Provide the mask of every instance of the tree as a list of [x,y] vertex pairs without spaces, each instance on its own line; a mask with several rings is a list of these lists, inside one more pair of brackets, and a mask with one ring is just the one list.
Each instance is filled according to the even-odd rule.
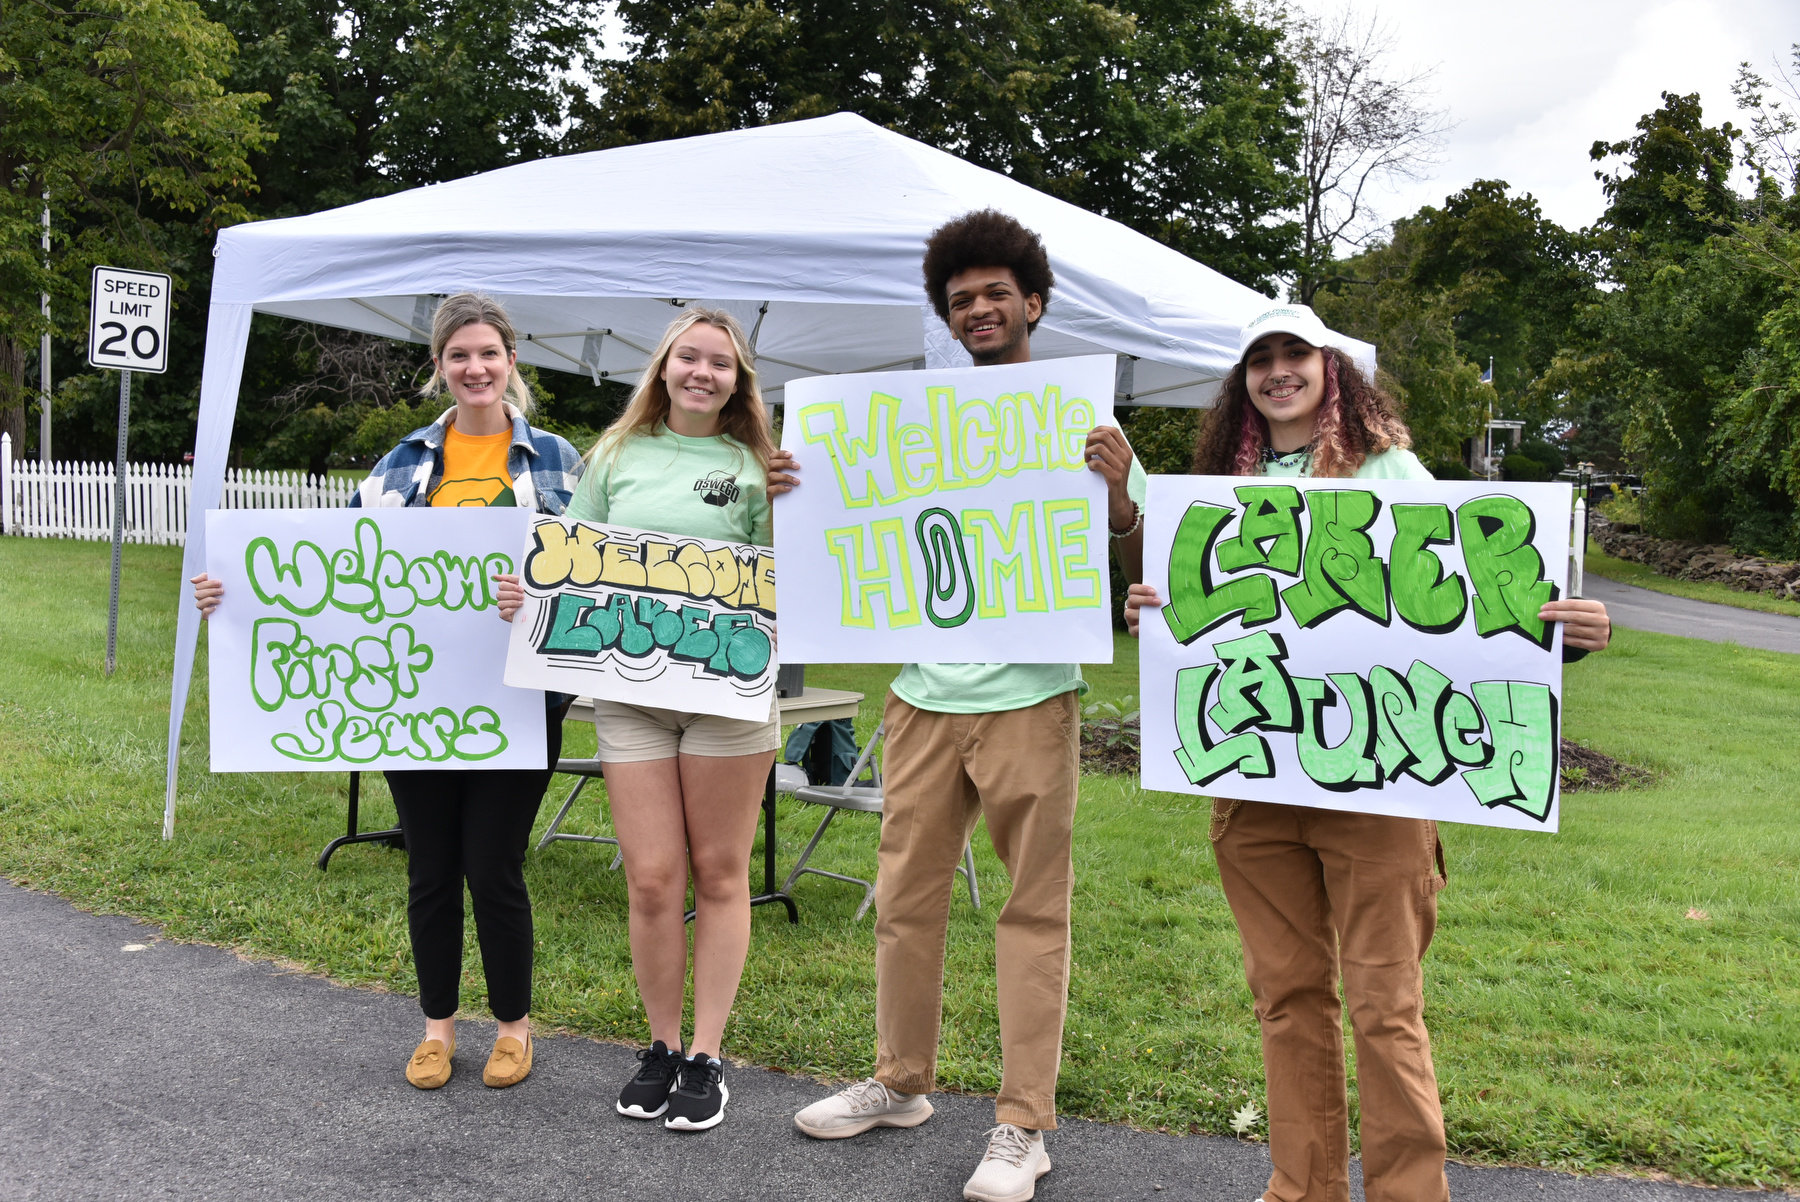
[[1537,427],[1553,417],[1554,402],[1534,391],[1538,380],[1552,363],[1578,307],[1594,300],[1594,256],[1580,237],[1545,219],[1531,194],[1512,195],[1505,181],[1480,180],[1447,198],[1441,207],[1426,206],[1402,222],[1411,229],[1409,277],[1418,288],[1442,290],[1453,319],[1457,352],[1477,366],[1493,362],[1497,416],[1526,420]]
[[[546,0],[509,0],[481,6],[471,0],[200,0],[206,11],[242,44],[227,83],[278,137],[251,150],[243,176],[261,185],[241,198],[243,216],[283,218],[555,153],[573,83],[595,48],[600,0],[553,5]],[[317,326],[300,331],[283,319],[259,315],[252,325],[234,441],[237,461],[245,466],[326,468],[363,457],[350,447],[372,409],[399,405],[403,392],[366,389],[343,364],[373,354],[374,339]],[[159,227],[180,270],[171,340],[171,372],[133,390],[133,457],[174,459],[192,446],[214,225],[175,222]],[[57,395],[58,454],[110,457],[115,398],[104,376],[68,374]],[[580,422],[598,420],[588,381],[557,376],[553,389]],[[425,359],[417,345],[382,342],[397,374],[409,380]],[[80,358],[78,345],[65,340],[58,351],[64,362]]]
[[[1744,446],[1720,438],[1721,402],[1743,392],[1764,350],[1758,346],[1767,315],[1782,302],[1781,282],[1775,274],[1745,270],[1738,238],[1748,206],[1729,183],[1742,135],[1729,122],[1707,127],[1698,96],[1663,93],[1661,107],[1640,119],[1632,139],[1593,144],[1595,160],[1624,159],[1615,171],[1597,173],[1607,192],[1609,207],[1589,235],[1599,255],[1605,290],[1576,313],[1565,348],[1539,385],[1544,393],[1620,422],[1623,452],[1645,480],[1644,516],[1651,532],[1665,537],[1730,542],[1746,550],[1774,550],[1792,527],[1793,506]],[[1726,424],[1742,436],[1753,424]]]
[[[43,0],[0,0],[0,258],[0,427],[12,435],[16,453],[25,453],[25,363],[43,328],[38,293],[51,292],[58,333],[75,335],[85,322],[89,270],[100,262],[187,274],[191,228],[207,233],[244,218],[253,181],[249,158],[269,140],[255,113],[264,96],[227,92],[222,85],[237,50],[231,36],[188,0],[82,0],[75,8],[59,9]],[[47,191],[58,241],[47,270],[38,247],[43,197]]]
[[1299,301],[1310,305],[1340,247],[1361,245],[1380,226],[1369,208],[1370,188],[1396,179],[1417,179],[1433,161],[1450,124],[1444,111],[1429,106],[1426,99],[1432,72],[1390,69],[1395,38],[1389,30],[1347,8],[1336,16],[1298,20],[1290,34],[1288,55],[1299,71],[1305,117],[1301,153],[1304,192],[1301,211],[1300,261],[1292,292]]
[[1137,0],[1118,10],[1082,0],[933,0],[904,4],[897,0],[799,1],[774,9],[762,1],[624,0],[618,11],[635,48],[629,58],[599,73],[600,99],[579,117],[571,147],[616,145],[754,126],[848,111],[1126,223],[1254,286],[1269,288],[1291,265],[1299,228],[1280,214],[1299,200],[1291,180],[1297,152],[1297,87],[1277,34],[1225,0]]
[[1457,336],[1458,298],[1456,290],[1438,285],[1421,286],[1415,271],[1430,228],[1413,221],[1398,221],[1389,240],[1375,244],[1357,257],[1332,264],[1332,285],[1317,292],[1314,299],[1320,315],[1331,327],[1379,346],[1384,386],[1402,403],[1417,455],[1438,470],[1461,461],[1466,440],[1481,432],[1496,398],[1492,389],[1480,381],[1481,371],[1459,353]]
[[237,35],[243,48],[234,83],[267,94],[266,119],[279,138],[253,161],[262,190],[253,208],[258,215],[285,216],[343,205],[409,187],[441,182],[554,153],[574,89],[568,77],[586,69],[598,49],[596,30],[605,5],[599,0],[206,0],[210,14]]
[[[1800,108],[1800,42],[1790,45],[1791,71],[1775,59],[1773,81],[1764,77],[1747,62],[1743,62],[1731,89],[1739,108],[1750,113],[1750,123],[1742,150],[1742,161],[1760,177],[1773,178],[1778,195],[1783,188],[1790,196],[1800,189],[1800,121],[1795,117]],[[1779,98],[1770,100],[1771,91]]]

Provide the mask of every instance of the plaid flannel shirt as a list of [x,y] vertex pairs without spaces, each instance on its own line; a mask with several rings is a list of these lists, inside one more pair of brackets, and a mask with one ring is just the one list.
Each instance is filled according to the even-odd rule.
[[[512,438],[508,451],[508,471],[518,507],[552,515],[564,514],[584,467],[580,454],[562,437],[531,426],[510,403],[506,408],[512,422]],[[453,407],[431,424],[407,435],[377,463],[348,504],[352,507],[422,507],[430,505],[430,494],[441,480],[443,471],[443,446]]]

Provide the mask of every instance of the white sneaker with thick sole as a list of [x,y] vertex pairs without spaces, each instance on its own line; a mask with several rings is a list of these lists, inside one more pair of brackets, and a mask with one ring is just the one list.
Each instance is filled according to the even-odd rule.
[[933,1114],[933,1107],[923,1095],[903,1095],[892,1092],[871,1077],[797,1112],[794,1123],[804,1133],[817,1139],[839,1139],[852,1137],[876,1127],[910,1128],[921,1124]]
[[982,1162],[964,1187],[963,1197],[970,1202],[1024,1202],[1034,1197],[1036,1181],[1051,1170],[1051,1163],[1046,1152],[1042,1133],[1003,1123],[989,1132],[989,1146]]

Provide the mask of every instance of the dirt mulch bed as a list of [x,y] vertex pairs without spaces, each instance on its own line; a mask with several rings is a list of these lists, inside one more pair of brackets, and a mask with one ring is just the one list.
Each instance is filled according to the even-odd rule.
[[1126,719],[1105,718],[1083,720],[1081,732],[1081,767],[1087,771],[1136,775],[1140,772],[1139,721],[1133,717]]
[[[1608,791],[1651,784],[1653,773],[1624,763],[1563,737],[1561,744],[1561,785],[1565,792]],[[1103,773],[1136,775],[1140,770],[1139,725],[1136,719],[1122,721],[1110,718],[1084,721],[1082,726],[1081,763],[1084,770]]]
[[1573,742],[1565,737],[1561,741],[1561,785],[1565,792],[1607,791],[1646,785],[1653,781],[1655,775],[1644,769],[1623,763],[1594,750]]

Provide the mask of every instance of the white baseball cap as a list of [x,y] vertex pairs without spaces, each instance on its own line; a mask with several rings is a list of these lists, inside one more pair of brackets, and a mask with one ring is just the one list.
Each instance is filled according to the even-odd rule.
[[1242,361],[1252,345],[1261,338],[1271,333],[1285,333],[1300,337],[1317,348],[1344,341],[1332,335],[1310,307],[1297,304],[1285,304],[1268,309],[1243,327],[1238,341],[1238,361]]

